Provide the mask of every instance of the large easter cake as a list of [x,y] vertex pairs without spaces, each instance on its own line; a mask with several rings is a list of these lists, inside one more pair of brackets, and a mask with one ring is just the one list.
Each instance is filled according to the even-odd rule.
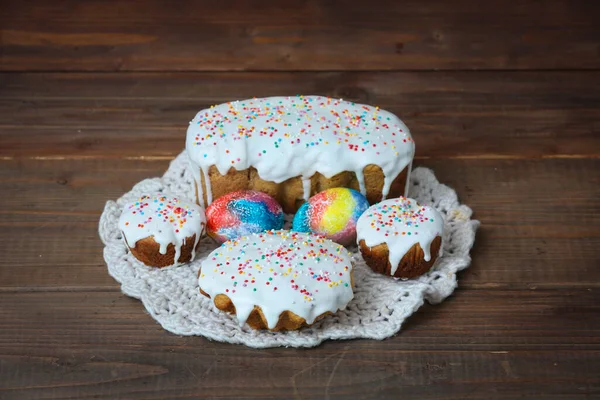
[[274,197],[287,213],[293,213],[314,194],[333,187],[346,187],[360,191],[373,204],[389,197],[397,197],[405,194],[414,152],[414,143],[408,129],[400,119],[391,113],[376,107],[320,96],[296,96],[260,98],[225,103],[200,111],[190,123],[187,132],[186,148],[195,178],[197,202],[206,207],[215,199],[230,192],[249,189],[264,192]]

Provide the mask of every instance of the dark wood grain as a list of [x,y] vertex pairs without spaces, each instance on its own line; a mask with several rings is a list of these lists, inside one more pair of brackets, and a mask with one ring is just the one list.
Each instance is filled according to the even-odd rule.
[[[350,344],[352,349],[358,351],[371,349],[376,352],[392,349],[404,352],[437,351],[466,351],[589,350],[600,351],[600,321],[586,319],[588,315],[599,311],[598,291],[590,288],[568,289],[529,289],[525,290],[495,289],[472,290],[459,288],[444,304],[427,305],[410,319],[395,340],[377,341],[365,340],[343,343],[339,347]],[[36,334],[40,346],[67,345],[70,340],[76,340],[74,349],[88,343],[91,348],[100,347],[109,335],[115,351],[131,349],[147,352],[173,346],[181,346],[182,350],[202,354],[214,349],[220,351],[232,347],[235,352],[248,354],[261,352],[239,345],[233,346],[215,343],[200,337],[183,337],[166,332],[144,311],[141,302],[116,291],[103,290],[94,291],[10,292],[0,293],[4,306],[0,313],[11,329],[0,333],[0,345],[3,352],[13,355],[23,351],[17,347],[9,349],[9,343],[21,345],[31,339],[26,335]],[[298,350],[272,349],[264,352],[283,353],[287,350],[297,354]],[[329,353],[326,347],[317,353]],[[216,344],[211,348],[206,346],[210,343]],[[65,337],[58,334],[62,329]],[[41,324],[45,328],[36,330]],[[566,320],[570,323],[561,327]],[[81,337],[77,338],[79,328]]]
[[[474,265],[461,275],[461,288],[541,288],[598,287],[600,276],[597,262],[600,258],[600,183],[598,174],[600,159],[479,160],[429,159],[416,163],[432,168],[441,181],[456,189],[461,200],[476,210],[474,217],[482,221],[473,253]],[[27,160],[0,160],[0,192],[20,193],[18,196],[0,198],[0,228],[0,242],[7,248],[19,248],[19,252],[5,252],[0,260],[0,283],[5,288],[24,290],[62,288],[116,288],[115,282],[107,275],[102,256],[102,246],[96,232],[99,216],[107,200],[118,198],[141,179],[161,175],[168,165],[168,161],[99,159]],[[36,239],[27,241],[28,236]]]
[[[0,399],[194,399],[198,398],[503,399],[600,399],[600,145],[600,7],[595,1],[565,0],[502,2],[387,0],[364,2],[340,1],[147,1],[5,0],[0,7]],[[440,306],[425,305],[404,324],[399,335],[384,341],[362,340],[324,343],[316,349],[255,349],[166,333],[144,310],[143,304],[120,293],[118,283],[108,276],[97,231],[99,216],[107,199],[115,199],[141,179],[161,175],[171,159],[183,149],[187,123],[197,111],[212,104],[253,96],[320,94],[377,105],[401,116],[412,130],[417,144],[417,164],[432,168],[441,182],[452,186],[481,222],[470,268],[459,274],[459,289]]]
[[[151,398],[273,397],[394,398],[398,392],[425,399],[469,398],[487,395],[509,398],[527,396],[531,398],[575,398],[598,394],[600,359],[600,321],[587,319],[590,313],[598,312],[598,295],[594,290],[577,290],[481,291],[459,291],[443,305],[432,307],[410,319],[402,333],[394,339],[379,341],[330,342],[312,350],[292,349],[253,350],[245,347],[210,342],[199,337],[179,337],[165,332],[143,312],[141,304],[118,293],[97,292],[0,294],[0,315],[8,327],[0,332],[2,398],[82,398],[114,398],[116,393],[125,398]],[[31,378],[28,384],[20,378],[24,375]]]
[[373,1],[366,4],[362,2],[329,1],[263,2],[236,0],[213,2],[179,1],[176,7],[165,1],[121,1],[117,3],[98,1],[25,1],[12,0],[3,2],[1,33],[1,70],[121,71],[144,70],[176,71],[223,70],[361,70],[517,69],[599,68],[598,49],[600,38],[596,25],[600,12],[596,4],[585,1],[550,0],[543,3],[531,0],[517,3],[457,1]]
[[572,74],[564,72],[493,72],[393,73],[239,73],[159,74],[155,73],[67,74],[0,74],[0,156],[92,156],[113,157],[172,156],[179,153],[184,146],[187,123],[200,109],[229,100],[272,95],[323,94],[381,106],[401,116],[413,132],[417,145],[417,157],[511,157],[600,156],[600,92],[600,71]]

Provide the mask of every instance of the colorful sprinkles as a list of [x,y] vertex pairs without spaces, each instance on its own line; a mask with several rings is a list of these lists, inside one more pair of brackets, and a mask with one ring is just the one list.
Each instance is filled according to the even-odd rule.
[[376,231],[381,231],[385,236],[412,235],[418,235],[420,225],[435,222],[434,216],[426,215],[427,208],[419,205],[404,197],[400,197],[391,202],[374,206],[367,211],[366,215],[370,223],[370,227]]
[[[191,216],[190,204],[182,204],[178,198],[171,198],[164,196],[153,197],[148,195],[144,195],[136,201],[126,206],[124,216],[124,225],[129,226],[133,220],[134,224],[139,228],[144,228],[153,221],[161,221],[172,226],[176,233],[179,233]],[[141,222],[139,217],[142,217]]]
[[[319,146],[341,146],[353,153],[363,153],[368,150],[373,150],[377,156],[384,147],[392,149],[395,156],[401,155],[397,147],[402,143],[412,142],[412,138],[402,123],[392,116],[376,107],[361,105],[339,99],[317,96],[298,96],[292,97],[256,98],[248,100],[231,102],[214,106],[199,113],[191,124],[195,126],[192,145],[208,149],[215,146],[225,138],[229,138],[232,143],[255,137],[270,138],[269,142],[265,142],[264,147],[255,152],[259,158],[268,154],[270,150],[279,148],[283,141],[293,147],[309,148]],[[242,160],[233,149],[227,148],[224,153],[232,166]],[[201,158],[208,158],[209,152],[201,152]],[[327,131],[332,135],[322,135]]]

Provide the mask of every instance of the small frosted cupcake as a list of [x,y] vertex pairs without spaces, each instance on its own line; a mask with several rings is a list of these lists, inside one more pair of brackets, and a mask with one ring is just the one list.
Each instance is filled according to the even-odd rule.
[[312,197],[299,208],[293,219],[292,230],[300,232],[309,232],[324,236],[331,240],[346,246],[354,244],[356,237],[356,224],[360,216],[368,209],[369,205],[368,200],[359,192],[353,189],[341,188],[333,188],[321,192]]
[[226,242],[210,254],[202,263],[198,281],[201,293],[212,299],[218,309],[235,315],[241,325],[247,323],[251,328],[275,331],[286,330],[296,330],[312,324],[319,319],[345,308],[353,297],[352,280],[352,255],[342,246],[322,237],[310,234],[280,230],[253,234]]
[[216,199],[206,210],[207,224],[207,234],[221,243],[244,235],[272,230],[282,229],[284,222],[284,216],[282,208],[271,196],[262,192],[251,190],[244,190],[229,193]]
[[162,267],[183,264],[194,260],[198,245],[206,224],[203,208],[196,204],[161,194],[155,195],[144,195],[134,202],[125,205],[119,221],[119,228],[123,235],[124,240],[133,255],[140,261],[149,266]]
[[440,213],[432,207],[418,205],[415,200],[403,197],[383,201],[370,207],[359,219],[357,225],[357,242],[363,257],[366,262],[374,271],[399,278],[412,278],[427,272],[433,265],[441,252],[443,229],[443,219]]

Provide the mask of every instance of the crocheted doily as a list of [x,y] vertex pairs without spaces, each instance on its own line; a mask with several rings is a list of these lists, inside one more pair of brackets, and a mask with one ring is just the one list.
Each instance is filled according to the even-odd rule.
[[468,267],[471,260],[469,254],[479,222],[470,218],[472,212],[470,208],[459,203],[455,191],[437,181],[432,171],[421,167],[413,170],[410,179],[410,196],[419,202],[434,207],[444,215],[445,223],[442,254],[431,271],[417,279],[402,281],[374,273],[366,265],[357,249],[352,249],[355,258],[354,281],[354,298],[345,310],[320,320],[310,327],[291,332],[256,331],[246,326],[240,327],[236,319],[215,308],[212,301],[199,293],[197,275],[201,262],[217,245],[209,239],[203,238],[195,261],[190,264],[159,269],[145,266],[130,253],[118,228],[118,220],[125,203],[135,200],[144,193],[161,191],[189,199],[194,199],[193,176],[188,166],[189,160],[185,152],[174,159],[163,177],[143,180],[116,201],[108,201],[99,222],[99,234],[105,246],[104,255],[109,274],[120,283],[123,294],[140,299],[151,316],[167,330],[180,335],[199,335],[214,340],[262,348],[281,346],[313,347],[328,339],[348,339],[361,338],[384,339],[397,333],[405,320],[426,301],[438,304],[452,293],[457,285],[456,272]]

